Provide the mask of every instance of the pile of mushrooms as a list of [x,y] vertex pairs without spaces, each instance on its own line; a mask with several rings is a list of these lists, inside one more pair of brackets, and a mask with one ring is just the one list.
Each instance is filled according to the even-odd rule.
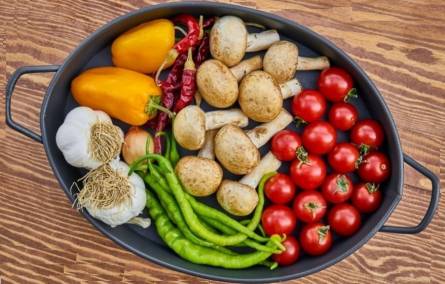
[[[299,56],[298,47],[294,43],[282,40],[276,30],[266,30],[259,33],[247,33],[246,24],[240,18],[233,16],[223,16],[216,21],[210,32],[210,51],[213,58],[202,63],[197,71],[196,80],[199,96],[209,105],[216,108],[228,108],[238,102],[240,108],[211,111],[206,113],[198,106],[189,106],[181,110],[176,116],[173,123],[173,133],[179,145],[187,150],[200,150],[196,156],[183,156],[176,165],[175,172],[188,193],[198,197],[208,196],[216,192],[217,202],[229,213],[239,216],[246,216],[254,210],[258,202],[258,196],[256,189],[262,176],[268,172],[275,171],[282,165],[270,151],[262,159],[258,149],[264,145],[279,131],[286,128],[294,119],[283,107],[283,101],[300,93],[302,89],[300,82],[295,78],[296,70],[319,70],[329,67],[329,60],[324,56],[312,58]],[[238,181],[224,179],[223,168],[234,175],[245,175]],[[253,128],[246,130],[241,129],[248,126],[249,119],[263,123]],[[246,53],[267,50],[263,56],[258,55],[245,59]]]

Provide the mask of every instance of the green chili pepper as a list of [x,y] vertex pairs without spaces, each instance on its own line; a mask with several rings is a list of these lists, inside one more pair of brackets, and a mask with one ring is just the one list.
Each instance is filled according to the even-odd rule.
[[230,253],[231,251],[223,247],[218,246],[210,242],[205,241],[199,238],[192,233],[186,224],[178,206],[176,202],[172,196],[163,190],[161,186],[157,184],[156,179],[152,176],[148,175],[144,177],[144,181],[151,187],[158,197],[161,204],[167,213],[171,221],[176,224],[178,228],[184,235],[187,239],[194,243],[202,246],[211,247],[226,253]]
[[169,132],[169,136],[171,143],[170,141],[171,146],[170,153],[170,159],[169,159],[173,166],[174,168],[180,159],[180,155],[179,155],[175,138],[173,133],[171,132]]
[[[184,236],[172,223],[166,215],[164,210],[155,197],[150,191],[147,191],[147,205],[150,215],[153,219],[159,235],[166,244],[181,257],[191,262],[198,264],[203,264],[231,269],[241,269],[262,263],[273,254],[269,252],[256,251],[252,253],[240,255],[234,255],[228,254],[206,247],[201,246],[193,243],[184,237]],[[273,242],[282,241],[279,235],[273,235],[267,244],[268,245],[273,246]]]

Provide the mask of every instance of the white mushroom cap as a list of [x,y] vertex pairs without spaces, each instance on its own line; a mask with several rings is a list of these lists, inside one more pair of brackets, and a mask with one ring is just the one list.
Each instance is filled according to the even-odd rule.
[[283,83],[294,78],[297,69],[298,55],[298,49],[296,45],[288,41],[280,41],[275,43],[269,48],[265,54],[263,61],[264,72],[265,71],[275,78],[278,83]]
[[258,195],[255,189],[249,186],[239,183],[235,181],[228,180],[224,180],[221,184],[218,190],[217,195],[217,200],[220,205],[228,212],[234,215],[239,216],[245,216],[250,214],[254,210],[258,203]]

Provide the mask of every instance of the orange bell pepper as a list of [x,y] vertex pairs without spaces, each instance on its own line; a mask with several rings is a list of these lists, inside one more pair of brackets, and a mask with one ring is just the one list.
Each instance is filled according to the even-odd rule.
[[158,70],[168,53],[175,43],[175,32],[173,23],[166,19],[159,19],[144,23],[127,31],[114,40],[111,49],[113,63],[115,66],[129,69],[143,73],[152,73]]
[[80,105],[89,107],[96,110],[102,110],[111,116],[129,124],[137,126],[145,123],[156,115],[156,107],[159,104],[162,92],[151,77],[134,71],[116,67],[99,67],[90,69],[82,73],[73,80],[71,84],[71,91],[75,99]]

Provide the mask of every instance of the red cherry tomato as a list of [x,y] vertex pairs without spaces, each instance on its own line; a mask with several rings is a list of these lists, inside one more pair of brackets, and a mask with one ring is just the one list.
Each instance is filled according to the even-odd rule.
[[341,173],[349,173],[354,171],[358,165],[358,161],[360,157],[360,153],[355,146],[349,143],[338,143],[328,155],[328,161],[331,166],[336,172]]
[[294,212],[288,207],[284,205],[277,204],[269,206],[265,209],[262,215],[262,225],[264,230],[267,235],[279,234],[283,234],[290,235],[296,226],[296,218]]
[[287,236],[285,241],[281,243],[285,246],[285,251],[279,254],[274,254],[272,255],[272,259],[280,265],[285,266],[290,265],[294,263],[298,260],[300,253],[300,247],[295,237],[291,236]]
[[277,133],[273,138],[271,144],[271,150],[275,157],[281,161],[290,161],[296,158],[296,151],[298,147],[302,146],[301,138],[299,136],[296,132],[288,130],[282,130]]
[[341,203],[343,204],[338,204],[333,207],[328,214],[328,218],[329,224],[333,231],[335,231],[338,235],[343,236],[348,236],[352,235],[357,232],[361,225],[361,218],[360,214],[357,209],[353,206],[346,203]]
[[329,118],[329,122],[337,129],[344,131],[346,131],[352,128],[356,122],[358,118],[358,112],[356,108],[351,104],[344,102],[339,102],[334,104],[333,104],[328,114]]
[[354,190],[352,196],[352,203],[360,212],[365,213],[369,213],[373,212],[378,209],[382,201],[382,194],[378,187],[380,186],[371,183],[360,183],[354,186]]
[[332,244],[332,234],[329,226],[324,225],[320,223],[312,223],[304,226],[300,233],[300,243],[303,250],[308,254],[316,256],[321,255],[327,252],[331,248]]
[[305,155],[297,155],[300,157],[293,161],[290,167],[290,174],[293,181],[298,187],[304,190],[314,190],[322,184],[324,179],[326,175],[326,166],[324,161],[320,157],[316,155],[308,154],[304,151]]
[[380,152],[372,152],[365,155],[358,169],[358,173],[362,180],[369,182],[380,183],[384,181],[389,177],[390,173],[390,163],[386,155]]
[[318,154],[325,154],[329,152],[334,148],[336,141],[336,132],[334,128],[328,122],[322,121],[315,121],[306,126],[304,129],[302,137],[303,146],[306,148],[309,153]]
[[363,145],[374,148],[381,146],[384,139],[384,135],[383,130],[380,124],[374,120],[370,119],[365,119],[356,123],[352,129],[350,135],[351,142],[357,145]]
[[327,205],[325,200],[319,192],[315,191],[305,191],[298,194],[295,199],[293,205],[293,209],[296,215],[297,219],[307,223],[311,223],[320,221],[326,213],[326,209]]
[[322,71],[319,78],[318,82],[318,86],[320,91],[328,100],[333,102],[337,102],[345,100],[349,97],[356,97],[357,95],[356,90],[353,86],[353,81],[350,75],[344,70],[340,68],[335,67],[331,67]]
[[315,90],[305,90],[293,98],[292,105],[292,113],[299,119],[305,122],[312,122],[321,119],[324,114],[326,110],[326,100],[322,94]]
[[350,198],[352,194],[353,190],[353,185],[350,179],[346,175],[340,174],[332,174],[327,176],[322,186],[322,191],[324,198],[328,201],[332,203],[340,203],[344,202]]
[[284,204],[290,202],[294,198],[295,192],[295,186],[290,177],[284,174],[278,173],[269,179],[265,185],[265,193],[268,199],[274,203],[279,204]]

